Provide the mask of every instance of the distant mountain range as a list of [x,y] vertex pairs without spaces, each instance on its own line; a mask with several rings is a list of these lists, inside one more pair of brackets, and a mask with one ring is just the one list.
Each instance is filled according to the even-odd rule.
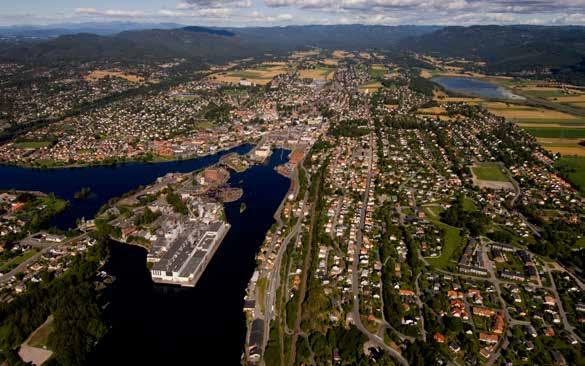
[[549,69],[552,76],[561,81],[585,84],[585,27],[575,26],[554,27],[517,25],[519,26],[482,26],[460,27],[445,27],[434,32],[402,40],[397,45],[397,49],[448,57],[463,58],[487,62],[484,71],[490,73],[521,74],[529,74],[546,75]]
[[[277,54],[310,47],[359,50],[374,49],[388,49],[486,61],[485,71],[503,73],[542,73],[551,69],[554,76],[562,80],[585,82],[585,27],[571,26],[556,27],[534,26],[482,26],[460,27],[412,26],[324,25],[274,27],[220,28],[185,26],[171,24],[108,23],[104,24],[89,24],[61,27],[71,34],[58,29],[0,29],[0,35],[10,31],[14,34],[45,34],[37,40],[10,39],[0,43],[0,59],[14,61],[47,62],[51,61],[121,60],[167,59],[180,57],[214,62],[218,62],[245,57],[255,57],[268,53]],[[47,34],[60,34],[51,39]]]
[[213,61],[220,61],[237,58],[258,56],[267,53],[273,54],[311,47],[356,49],[389,48],[404,38],[416,36],[435,31],[438,27],[395,26],[397,27],[382,26],[345,25],[321,26],[305,26],[236,28],[212,28],[188,26],[175,29],[150,29],[125,31],[111,35],[104,35],[84,33],[62,35],[53,39],[35,40],[5,41],[0,47],[0,59],[15,61],[45,62],[63,60],[91,60],[108,59],[123,60],[146,59],[164,59],[182,57]]
[[0,38],[9,39],[47,39],[67,35],[83,33],[89,33],[99,35],[111,35],[119,33],[123,31],[153,29],[177,29],[185,26],[174,23],[147,23],[125,22],[105,22],[97,23],[90,22],[86,23],[65,23],[42,26],[29,25],[9,26],[0,26]]
[[398,44],[399,48],[417,52],[421,52],[445,56],[479,60],[487,62],[489,68],[499,70],[518,71],[534,69],[545,67],[561,67],[575,64],[581,62],[585,53],[585,27],[570,26],[564,27],[524,26],[474,26],[470,27],[446,27],[435,32],[403,40]]

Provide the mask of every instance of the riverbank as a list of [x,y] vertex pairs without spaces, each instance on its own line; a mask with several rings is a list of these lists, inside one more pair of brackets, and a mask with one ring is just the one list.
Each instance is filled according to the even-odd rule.
[[135,159],[117,159],[109,161],[99,161],[84,163],[61,164],[48,160],[49,166],[41,166],[34,164],[29,164],[22,162],[12,162],[0,161],[0,166],[21,168],[28,169],[48,170],[59,169],[81,169],[86,168],[109,167],[130,164],[153,164],[168,163],[186,161],[203,158],[224,152],[229,151],[241,146],[254,144],[254,140],[245,140],[238,143],[214,151],[204,155],[197,155],[182,157],[176,157],[170,158],[159,156],[154,156],[150,158],[142,156]]
[[[226,218],[231,227],[194,289],[153,284],[146,263],[146,250],[134,246],[116,245],[111,246],[112,257],[107,266],[107,272],[115,276],[108,315],[112,328],[93,356],[91,365],[127,363],[134,364],[187,364],[191,362],[195,353],[200,364],[236,365],[240,363],[245,337],[245,319],[242,312],[245,287],[255,268],[255,257],[268,230],[274,222],[273,215],[288,192],[290,180],[275,172],[274,167],[283,163],[287,154],[274,154],[265,165],[254,165],[244,172],[232,174],[228,183],[233,187],[242,189],[244,193],[240,200],[225,204]],[[240,212],[241,203],[246,204],[246,210]]]
[[[102,206],[112,199],[123,196],[128,192],[135,190],[141,186],[153,183],[156,179],[171,172],[184,173],[199,170],[217,163],[222,155],[233,152],[243,155],[252,150],[252,145],[246,144],[211,155],[190,160],[185,160],[156,163],[131,163],[109,166],[51,169],[39,169],[23,168],[12,166],[0,166],[0,189],[6,190],[15,189],[30,191],[52,192],[57,196],[70,202],[68,209],[58,215],[51,221],[51,225],[65,230],[76,226],[76,220],[83,218],[93,218]],[[74,194],[84,187],[89,187],[93,193],[87,200],[75,200]]]

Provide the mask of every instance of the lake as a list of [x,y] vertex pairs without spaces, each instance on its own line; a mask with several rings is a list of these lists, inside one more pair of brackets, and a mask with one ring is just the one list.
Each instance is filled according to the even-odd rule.
[[487,82],[476,79],[464,77],[435,77],[430,80],[440,85],[448,91],[460,94],[482,97],[490,99],[519,100],[525,100],[525,98],[515,94],[503,87]]
[[[109,302],[106,312],[108,322],[112,327],[93,354],[91,365],[239,365],[245,339],[245,320],[243,309],[245,290],[255,268],[255,256],[261,245],[267,232],[274,222],[273,215],[289,190],[290,180],[274,171],[274,167],[287,161],[289,151],[277,148],[265,164],[253,166],[243,173],[231,173],[229,185],[244,189],[241,200],[225,204],[226,216],[231,228],[195,288],[185,288],[153,284],[146,263],[146,252],[143,248],[111,242],[111,255],[105,269],[117,279],[107,291]],[[62,197],[69,198],[82,187],[89,186],[97,194],[88,201],[73,202],[71,210],[59,217],[59,222],[64,228],[82,216],[89,218],[107,201],[139,186],[148,184],[161,175],[175,171],[185,172],[203,168],[217,162],[220,156],[231,151],[244,153],[252,147],[247,145],[211,156],[190,161],[148,164],[126,164],[113,167],[99,167],[47,170],[39,170],[0,166],[1,188],[53,192]],[[246,210],[240,212],[241,203],[246,204]]]

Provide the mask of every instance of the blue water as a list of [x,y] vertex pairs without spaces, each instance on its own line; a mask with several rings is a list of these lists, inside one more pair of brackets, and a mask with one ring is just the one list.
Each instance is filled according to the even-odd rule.
[[[286,162],[288,154],[286,150],[276,150],[265,165],[256,165],[242,173],[231,173],[230,186],[243,188],[244,194],[240,200],[225,205],[227,219],[231,225],[230,230],[195,288],[183,288],[153,284],[146,266],[146,251],[140,248],[119,244],[111,244],[112,255],[107,270],[117,278],[112,287],[111,304],[108,309],[108,318],[113,327],[99,346],[92,360],[92,365],[213,365],[224,366],[239,365],[245,339],[245,320],[243,311],[245,288],[255,268],[255,256],[268,230],[274,223],[273,215],[289,189],[290,180],[276,173],[274,167]],[[240,213],[240,206],[243,201],[247,209]]]
[[526,98],[514,94],[507,89],[494,84],[471,78],[457,77],[436,77],[431,80],[440,85],[449,91],[456,93],[482,97],[492,99],[517,100],[522,100]]
[[[11,189],[40,191],[46,193],[55,193],[58,197],[68,200],[70,204],[69,208],[52,220],[51,225],[64,229],[74,227],[77,219],[83,218],[92,219],[102,205],[108,202],[111,198],[118,197],[142,185],[147,185],[155,181],[159,177],[171,172],[190,172],[217,163],[222,156],[232,152],[244,154],[251,150],[252,145],[247,144],[212,155],[189,160],[157,163],[129,163],[112,166],[104,166],[81,168],[35,169],[7,166],[0,166],[0,190],[7,190]],[[84,187],[90,187],[93,193],[88,199],[76,200],[73,195]]]
[[[231,172],[229,186],[243,188],[244,194],[240,200],[225,205],[226,216],[231,228],[195,288],[183,288],[153,284],[146,266],[146,251],[138,247],[116,243],[110,245],[111,255],[105,269],[117,279],[107,291],[107,320],[112,329],[98,345],[91,359],[91,365],[239,365],[245,338],[245,320],[243,310],[245,288],[255,268],[255,256],[268,230],[274,222],[273,215],[289,190],[290,180],[274,171],[274,167],[287,161],[289,151],[277,149],[266,164],[253,166],[243,173]],[[63,228],[72,227],[78,217],[91,218],[104,203],[142,185],[150,184],[158,177],[171,172],[189,172],[216,163],[220,157],[230,152],[247,153],[252,146],[245,145],[211,156],[186,161],[162,163],[134,163],[108,167],[100,167],[42,170],[0,166],[0,189],[35,190],[54,193],[71,201],[71,207],[55,219],[55,224]],[[88,200],[78,201],[73,199],[74,193],[83,187],[90,187],[95,195]],[[241,202],[246,204],[246,210],[240,214]]]

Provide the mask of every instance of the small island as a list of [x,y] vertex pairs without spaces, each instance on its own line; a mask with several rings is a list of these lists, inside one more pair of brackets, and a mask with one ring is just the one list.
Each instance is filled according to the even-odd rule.
[[92,194],[93,193],[90,187],[84,187],[79,190],[80,191],[75,192],[74,197],[77,200],[85,200],[89,198]]

